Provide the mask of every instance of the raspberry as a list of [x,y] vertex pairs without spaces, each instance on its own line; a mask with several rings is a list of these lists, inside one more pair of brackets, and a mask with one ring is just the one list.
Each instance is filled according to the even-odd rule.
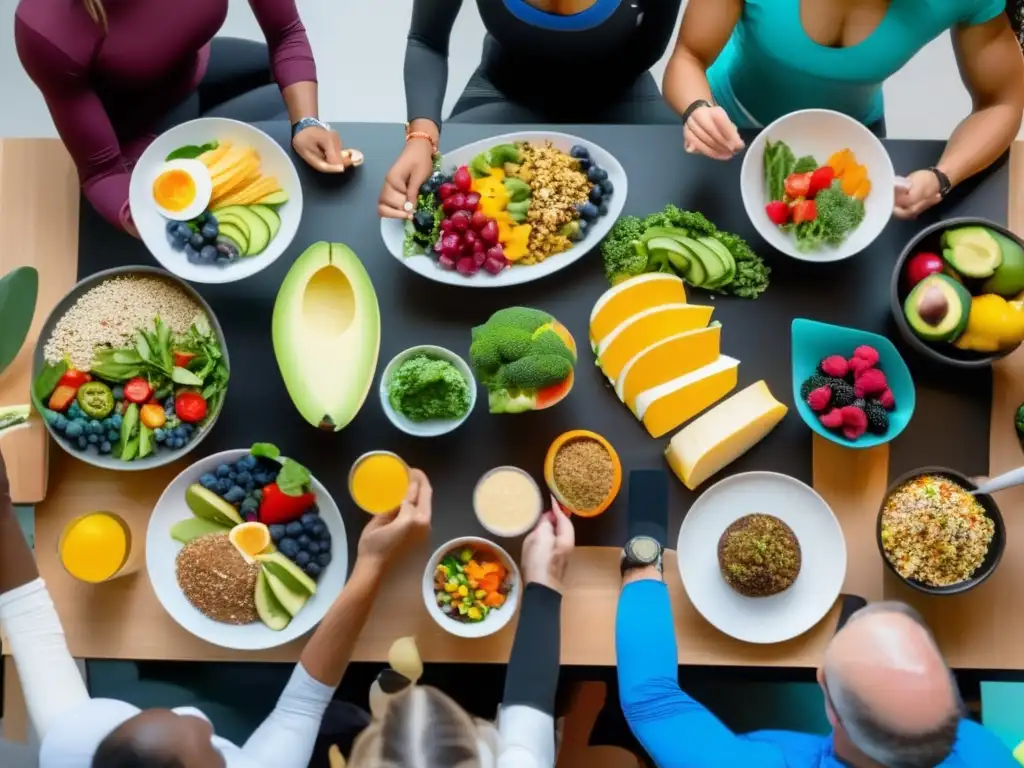
[[888,411],[894,410],[896,406],[892,391],[887,387],[878,397],[878,402]]
[[800,393],[801,399],[806,400],[812,391],[823,386],[832,386],[832,383],[836,380],[816,372],[802,383]]
[[851,357],[848,363],[849,369],[855,380],[864,372],[873,368],[873,366],[867,359],[858,357]]
[[863,409],[853,406],[848,406],[841,409],[841,413],[843,422],[843,435],[850,440],[856,440],[866,432],[868,424],[868,417]]
[[854,390],[857,397],[863,397],[881,394],[887,389],[887,384],[885,376],[880,369],[872,369],[863,371],[855,380]]
[[837,408],[834,408],[826,413],[820,415],[820,420],[823,425],[830,429],[840,429],[843,425],[843,419],[841,409]]
[[861,345],[854,350],[853,357],[867,361],[872,367],[877,366],[880,358],[879,352],[874,348],[868,345]]
[[832,355],[822,360],[819,367],[822,373],[828,376],[839,378],[843,378],[848,374],[849,368],[847,361],[841,355]]
[[830,404],[832,397],[832,391],[830,387],[826,386],[822,386],[811,391],[807,398],[807,402],[813,411],[818,412],[824,411]]
[[843,380],[837,380],[837,383],[830,385],[832,390],[832,405],[839,408],[853,404],[855,399],[854,389],[852,385]]
[[889,426],[889,422],[888,413],[882,405],[875,399],[867,403],[866,409],[866,413],[868,421],[868,429],[871,433],[881,435],[887,433]]

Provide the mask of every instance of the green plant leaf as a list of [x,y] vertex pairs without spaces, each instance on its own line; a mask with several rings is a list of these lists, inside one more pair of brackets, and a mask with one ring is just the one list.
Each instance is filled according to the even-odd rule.
[[265,443],[254,443],[249,451],[253,456],[266,458],[276,460],[280,455],[280,450],[273,444],[263,442]]
[[219,145],[218,141],[214,141],[209,143],[201,145],[187,145],[177,148],[167,155],[164,161],[169,161],[177,159],[195,159],[209,150],[216,149]]
[[304,466],[290,459],[286,459],[277,477],[277,485],[285,495],[294,496],[299,496],[308,491],[311,481],[311,474]]
[[18,354],[28,334],[34,314],[37,300],[39,279],[37,270],[32,267],[18,267],[0,279],[0,374],[10,365]]
[[172,379],[175,383],[187,386],[194,386],[198,387],[203,385],[203,379],[199,378],[196,374],[183,367],[174,367],[172,373]]
[[45,364],[33,384],[31,394],[34,403],[41,412],[43,401],[47,400],[57,386],[61,378],[67,371],[69,366],[65,360],[57,364]]

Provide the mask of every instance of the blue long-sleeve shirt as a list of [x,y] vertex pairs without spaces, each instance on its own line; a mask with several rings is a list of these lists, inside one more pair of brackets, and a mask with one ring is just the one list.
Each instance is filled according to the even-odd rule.
[[[668,590],[662,581],[644,580],[626,585],[619,599],[616,626],[617,669],[622,709],[633,733],[659,768],[844,768],[834,753],[833,738],[785,731],[760,731],[740,735],[731,731],[707,709],[680,689],[678,681],[677,649]],[[942,768],[1020,768],[1018,764],[999,739],[974,722],[962,720],[952,756],[941,764]]]

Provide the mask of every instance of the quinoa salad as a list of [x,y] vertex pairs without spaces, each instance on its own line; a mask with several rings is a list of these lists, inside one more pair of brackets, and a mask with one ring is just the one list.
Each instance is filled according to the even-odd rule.
[[888,499],[882,512],[881,537],[886,558],[901,576],[932,587],[952,586],[969,579],[985,560],[994,535],[994,523],[978,500],[959,484],[948,478],[936,475],[922,475],[901,485]]

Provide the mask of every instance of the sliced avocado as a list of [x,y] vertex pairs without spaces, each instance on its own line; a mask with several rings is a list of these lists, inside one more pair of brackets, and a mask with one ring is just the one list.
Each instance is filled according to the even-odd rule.
[[644,231],[640,238],[641,242],[647,243],[650,239],[665,237],[671,238],[688,237],[690,233],[687,229],[672,227],[652,227]]
[[237,247],[240,255],[246,254],[249,246],[249,242],[247,237],[244,232],[233,223],[225,221],[219,225],[219,234],[231,240]]
[[717,286],[719,282],[727,273],[727,266],[715,253],[699,242],[690,238],[679,238],[679,242],[686,246],[696,257],[704,268],[706,274],[701,286],[711,288]]
[[209,533],[227,533],[229,527],[210,519],[198,517],[190,517],[174,524],[171,528],[170,533],[172,538],[184,544]]
[[475,178],[481,178],[490,175],[492,168],[485,151],[472,158],[468,166],[471,176]]
[[261,217],[268,226],[270,230],[270,236],[272,240],[275,237],[281,226],[281,221],[280,217],[275,210],[265,205],[254,204],[249,206],[249,210]]
[[134,457],[137,450],[137,442],[130,457],[126,457],[127,447],[137,428],[139,423],[139,409],[138,405],[134,403],[130,403],[126,408],[122,416],[122,422],[119,440],[112,452],[123,460],[127,461]]
[[1002,258],[1002,262],[991,277],[982,286],[982,293],[993,293],[1006,297],[1011,297],[1015,296],[1024,289],[1024,249],[1015,241],[996,231],[988,230],[999,246]]
[[486,154],[490,167],[501,167],[508,163],[518,164],[521,160],[520,154],[518,148],[513,144],[502,144],[492,147]]
[[506,210],[515,221],[520,222],[525,220],[531,203],[531,199],[526,199],[518,202],[511,202],[506,205]]
[[251,256],[261,253],[269,244],[271,237],[270,227],[262,217],[251,210],[249,206],[235,205],[222,208],[215,214],[219,221],[222,217],[231,222],[243,222],[249,231],[248,246],[244,255]]
[[262,564],[267,571],[283,582],[294,591],[304,591],[310,595],[316,594],[316,583],[297,565],[279,552],[257,555],[255,559]]
[[276,597],[265,569],[261,568],[258,573],[254,596],[256,611],[261,621],[270,629],[274,631],[283,630],[290,622],[292,616]]
[[296,616],[309,599],[310,594],[303,589],[278,577],[271,569],[264,567],[260,572],[264,574],[269,589],[273,596],[290,617]]
[[138,440],[139,438],[138,458],[144,458],[152,453],[154,448],[153,431],[144,424],[140,423]]
[[734,257],[724,245],[714,238],[709,237],[699,238],[698,241],[716,254],[726,265],[727,270],[726,275],[719,282],[716,287],[723,287],[728,285],[734,280],[737,269]]
[[230,527],[244,523],[235,507],[213,492],[196,483],[188,487],[185,496],[186,504],[194,515]]
[[506,176],[502,183],[509,196],[511,202],[515,203],[531,199],[532,191],[528,183],[519,178]]
[[287,194],[284,190],[277,190],[277,191],[269,194],[257,201],[259,205],[274,206],[281,205],[287,202],[289,198]]
[[949,264],[966,277],[977,278],[989,278],[1002,263],[1002,254],[999,244],[988,229],[978,226],[970,226],[948,230],[942,235],[943,256]]
[[668,237],[659,237],[648,240],[645,245],[648,251],[654,254],[655,261],[663,261],[667,260],[678,273],[685,274],[690,268],[690,262],[696,257],[676,239]]
[[707,280],[707,272],[702,262],[694,255],[690,258],[688,267],[686,271],[682,276],[687,282],[696,287],[703,287]]
[[925,278],[911,290],[904,303],[904,315],[915,334],[924,340],[936,342],[953,341],[962,334],[966,327],[970,312],[971,296],[961,284],[944,274],[934,274]]

